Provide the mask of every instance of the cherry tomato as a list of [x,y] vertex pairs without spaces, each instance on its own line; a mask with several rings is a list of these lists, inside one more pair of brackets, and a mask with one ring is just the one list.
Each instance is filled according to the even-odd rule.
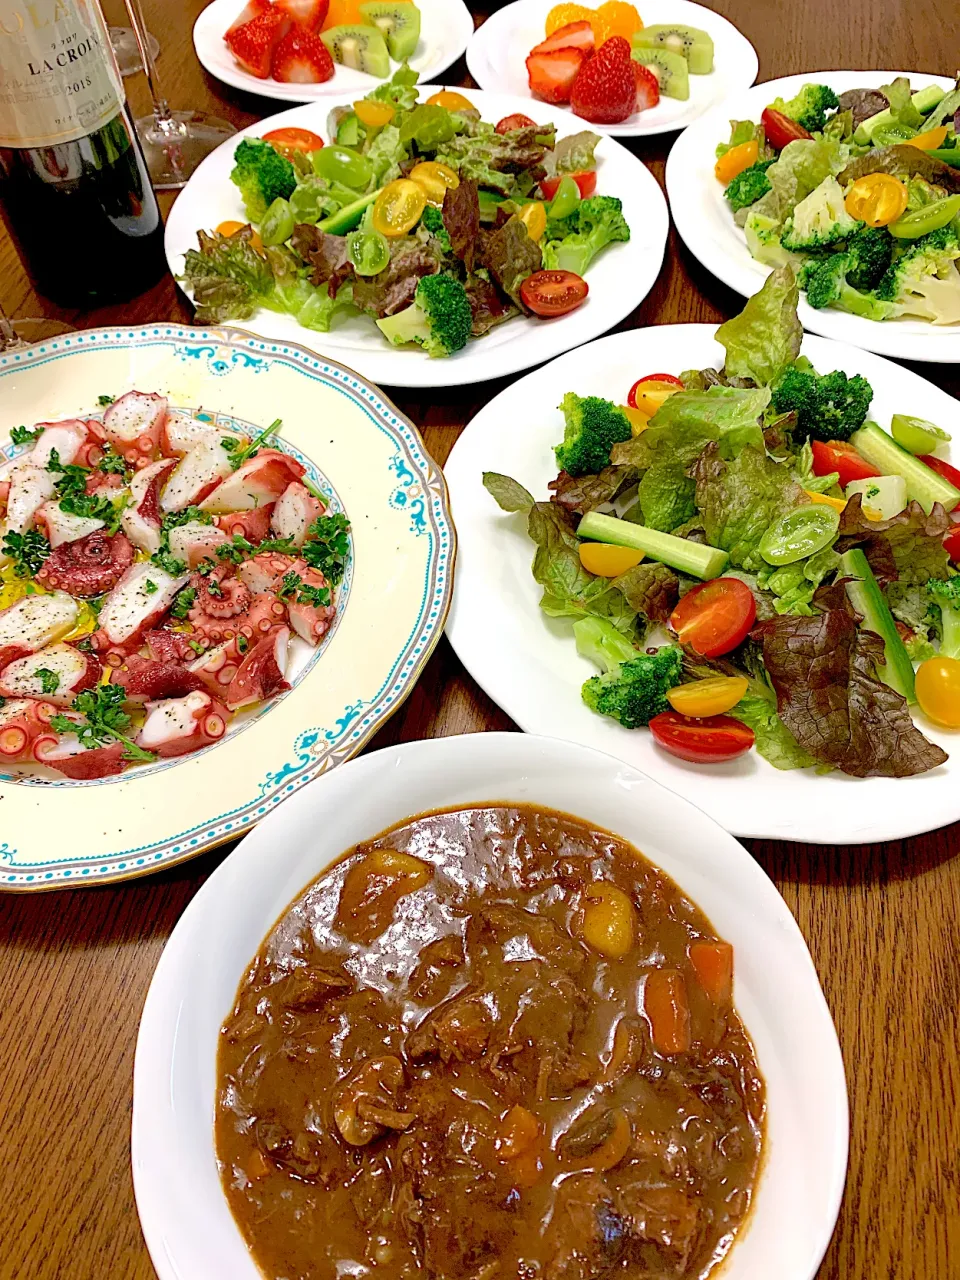
[[790,142],[800,139],[809,139],[812,135],[799,124],[781,112],[768,107],[763,112],[761,116],[761,122],[764,128],[766,140],[777,150],[781,150]]
[[920,455],[919,460],[924,463],[940,476],[958,488],[960,488],[960,471],[944,460],[930,454]]
[[740,579],[721,577],[692,588],[680,601],[671,615],[669,624],[682,643],[690,646],[695,652],[710,658],[722,655],[737,647],[746,637],[756,619],[756,602],[750,589]]
[[498,122],[495,128],[496,133],[501,134],[520,129],[534,126],[535,122],[527,116],[521,113],[514,113],[503,118]]
[[753,729],[730,716],[721,715],[700,719],[689,718],[674,711],[668,711],[655,716],[648,724],[654,739],[665,751],[682,759],[696,763],[720,763],[734,759],[753,748],[755,737]]
[[655,384],[659,386],[671,386],[677,390],[683,390],[683,384],[681,380],[673,375],[666,373],[654,373],[643,377],[637,380],[630,389],[627,400],[628,405],[634,408],[638,407],[637,399],[638,393],[644,389],[644,384]]
[[429,97],[426,101],[427,105],[439,105],[452,112],[458,112],[466,110],[475,111],[474,104],[467,98],[458,92],[449,90],[441,90]]
[[562,270],[541,270],[534,273],[523,282],[520,290],[522,301],[535,314],[542,317],[553,317],[566,314],[580,306],[587,297],[589,286],[583,278],[573,272]]
[[[227,237],[231,237],[244,229],[248,224],[233,220],[229,220],[219,224],[216,229],[217,234]],[[260,235],[256,230],[252,230],[249,242],[252,248],[259,253],[263,249],[263,245]]]
[[366,99],[362,99],[353,104],[355,114],[364,125],[370,128],[380,128],[390,123],[395,114],[395,108],[389,103],[379,102]]
[[906,144],[927,151],[936,150],[942,146],[949,130],[949,126],[943,125],[931,130],[921,133],[910,139],[906,140]]
[[903,182],[887,173],[873,173],[860,178],[848,187],[844,199],[844,207],[848,214],[872,227],[885,226],[899,219],[906,209],[909,197],[907,188]]
[[453,169],[443,163],[432,161],[426,161],[417,164],[409,173],[409,178],[423,188],[428,202],[437,206],[442,206],[446,191],[459,187],[459,176]]
[[396,179],[383,189],[373,206],[373,225],[375,230],[388,237],[396,237],[404,234],[415,226],[422,215],[427,202],[427,197],[422,187],[409,179]]
[[950,728],[960,728],[960,662],[955,659],[938,655],[922,662],[916,671],[915,690],[918,703],[926,715],[938,723]]
[[535,201],[531,201],[522,205],[516,214],[526,227],[531,240],[539,242],[545,232],[547,220],[544,203]]
[[286,127],[277,130],[273,130],[263,135],[263,140],[269,142],[278,150],[284,149],[300,151],[307,154],[320,149],[324,146],[324,141],[320,136],[309,130],[296,127]]
[[584,568],[598,576],[615,578],[643,561],[644,553],[636,549],[594,542],[581,542],[579,546],[579,557]]
[[701,719],[725,713],[733,708],[747,692],[747,678],[742,676],[714,676],[680,685],[668,691],[667,698],[673,710],[687,717]]
[[852,481],[873,478],[882,474],[863,458],[853,446],[847,443],[838,441],[824,442],[815,440],[811,442],[814,473],[819,476],[829,475],[835,472],[839,474],[838,484],[843,488]]
[[540,190],[545,200],[553,201],[563,176],[570,177],[577,185],[581,199],[585,199],[596,191],[597,177],[596,171],[582,171],[576,173],[545,178],[540,182]]
[[725,187],[739,174],[757,162],[759,153],[759,144],[756,139],[731,147],[715,162],[715,176]]
[[955,562],[960,561],[960,525],[957,525],[951,532],[946,535],[943,541],[943,545],[951,560]]

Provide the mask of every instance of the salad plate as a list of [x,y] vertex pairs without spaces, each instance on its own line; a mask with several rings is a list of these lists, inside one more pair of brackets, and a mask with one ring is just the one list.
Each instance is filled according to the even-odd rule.
[[[765,82],[736,94],[701,117],[674,143],[666,164],[666,184],[671,210],[678,232],[694,256],[719,279],[745,297],[755,292],[771,268],[752,258],[742,229],[736,224],[722,184],[714,175],[717,147],[730,139],[731,121],[760,121],[763,110],[777,98],[790,100],[807,84],[824,84],[838,95],[853,89],[879,87],[905,75],[914,91],[932,84],[949,93],[955,82],[945,77],[913,72],[877,71],[818,71]],[[960,358],[960,323],[938,325],[919,318],[870,319],[829,306],[814,309],[801,294],[799,313],[804,329],[881,354],[917,361],[951,363]]]
[[[333,97],[351,92],[356,96],[365,94],[382,82],[366,72],[338,64],[332,79],[319,83],[285,83],[272,78],[260,79],[240,67],[224,40],[224,34],[243,8],[243,0],[212,0],[199,15],[193,28],[193,42],[198,59],[209,73],[224,83],[247,92],[289,103],[300,103]],[[409,64],[425,82],[443,74],[464,52],[473,30],[473,19],[462,0],[416,0],[421,13],[421,37]]]
[[[714,69],[710,74],[689,76],[689,99],[681,100],[662,94],[657,104],[619,124],[592,124],[584,120],[582,126],[619,137],[643,137],[684,129],[718,103],[754,84],[758,70],[757,54],[751,43],[729,20],[710,9],[689,0],[638,0],[637,8],[645,25],[674,24],[705,30],[714,42]],[[483,89],[510,94],[526,99],[527,107],[540,103],[529,87],[525,59],[529,51],[544,39],[545,20],[556,0],[516,0],[493,13],[475,32],[467,49],[467,64],[471,75]],[[569,107],[558,107],[556,113],[571,113]]]
[[[590,262],[585,274],[590,293],[577,309],[551,318],[516,314],[442,360],[413,345],[393,346],[367,314],[336,315],[328,332],[301,325],[295,315],[260,308],[241,323],[273,341],[296,341],[346,364],[378,383],[411,388],[470,385],[531,367],[594,338],[611,328],[638,306],[653,285],[662,264],[668,228],[666,201],[650,171],[614,138],[600,137],[595,149],[597,196],[613,196],[622,203],[622,217],[629,228],[629,240],[607,244]],[[223,145],[203,162],[175,203],[167,221],[165,245],[169,268],[176,277],[183,276],[187,252],[197,249],[199,231],[211,232],[226,221],[239,225],[246,217],[241,193],[230,179],[238,143],[281,129],[305,129],[329,141],[329,108],[351,109],[353,97],[322,103],[314,103],[289,110],[251,127]],[[548,105],[480,91],[469,91],[469,100],[483,120],[492,124],[518,113],[531,114],[538,124],[555,124],[558,144],[584,132],[583,122]],[[421,92],[421,101],[432,95],[432,85]]]
[[[322,593],[326,621],[319,644],[300,641],[291,593],[241,577],[250,590],[223,586],[236,547],[242,567],[268,529],[239,538],[228,518],[227,556],[219,568],[172,543],[182,521],[171,518],[168,551],[182,555],[212,588],[191,577],[187,608],[172,611],[165,593],[187,587],[186,566],[130,547],[150,503],[126,501],[119,535],[128,567],[115,589],[93,601],[91,626],[40,638],[14,623],[25,607],[49,611],[51,600],[76,615],[73,594],[90,599],[95,588],[77,575],[104,568],[93,549],[68,557],[74,576],[63,575],[64,551],[89,544],[59,541],[84,532],[52,524],[48,502],[28,533],[10,541],[14,504],[7,509],[0,591],[4,697],[0,776],[0,889],[28,891],[123,880],[172,865],[242,834],[310,779],[355,755],[407,696],[439,637],[452,591],[455,538],[443,479],[412,424],[359,375],[291,344],[270,342],[237,330],[158,325],[87,331],[0,356],[0,438],[6,502],[23,476],[46,474],[9,465],[54,429],[61,450],[72,431],[112,429],[108,402],[133,390],[170,406],[162,439],[181,431],[222,436],[233,453],[245,437],[250,461],[220,483],[234,486],[251,475],[249,467],[292,469],[316,500],[347,523],[342,578],[333,596]],[[211,588],[221,618],[248,607],[251,634],[264,629],[290,647],[274,651],[281,678],[257,700],[220,691],[203,740],[170,744],[168,731],[149,741],[152,710],[175,730],[181,715],[164,691],[134,688],[129,677],[159,672],[164,663],[133,655],[143,636],[156,659],[158,644],[188,643],[190,651],[168,659],[193,674],[184,708],[209,704],[206,655],[218,660],[234,631],[211,632],[195,608]],[[188,516],[206,518],[196,531],[225,544],[217,525],[216,481],[195,492]],[[67,650],[93,664],[100,681],[72,702],[63,682],[73,670]],[[10,689],[13,671],[33,661],[10,650],[51,659],[41,671],[43,696],[28,685]],[[92,704],[123,683],[131,716],[96,718]],[[9,553],[33,538],[48,558],[32,581]],[[20,752],[22,715],[33,708],[45,723],[37,753]],[[134,739],[141,750],[127,749],[108,776],[96,776],[112,744]],[[240,503],[241,529],[265,502],[252,482]],[[88,474],[57,453],[47,464],[62,481]],[[290,617],[254,624],[250,592],[251,597]],[[137,573],[144,578],[141,593],[116,608],[111,601]],[[176,472],[154,493],[162,512],[181,506],[170,495]],[[239,655],[259,648],[239,626],[235,641]],[[279,419],[276,437],[255,452],[256,436]],[[131,462],[135,477],[174,463],[143,464],[147,457]],[[23,435],[26,423],[48,424],[36,443]],[[195,454],[164,443],[163,452],[184,454],[178,473]],[[144,432],[129,448],[155,448]]]
[[[931,767],[915,776],[856,778],[811,767],[776,768],[755,750],[724,763],[690,764],[660,749],[645,729],[629,729],[584,705],[580,686],[598,671],[594,662],[578,653],[569,616],[549,616],[539,607],[542,591],[530,572],[533,551],[521,502],[507,515],[483,485],[485,471],[512,477],[539,499],[545,497],[558,469],[552,448],[564,437],[564,415],[555,408],[567,390],[623,404],[635,380],[655,370],[678,375],[685,369],[722,368],[724,352],[709,325],[668,325],[609,336],[526,376],[501,393],[473,419],[454,447],[445,469],[458,524],[460,547],[457,584],[447,630],[457,655],[485,691],[526,731],[562,737],[609,752],[690,799],[736,835],[828,843],[856,843],[907,837],[960,819],[958,738],[914,710],[915,725],[930,742]],[[834,370],[867,378],[874,392],[870,415],[884,429],[897,411],[921,416],[956,436],[960,428],[960,404],[922,378],[868,352],[818,337],[803,336],[802,352],[822,374]],[[759,498],[744,493],[741,504],[750,508]],[[567,590],[559,576],[554,590]],[[940,747],[950,758],[941,764]]]

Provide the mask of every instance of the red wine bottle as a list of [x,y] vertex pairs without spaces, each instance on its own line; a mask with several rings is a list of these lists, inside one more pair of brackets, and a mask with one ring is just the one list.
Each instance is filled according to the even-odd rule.
[[128,299],[157,282],[164,269],[162,220],[124,94],[106,27],[97,0],[0,0],[0,213],[38,292],[63,306],[80,307]]

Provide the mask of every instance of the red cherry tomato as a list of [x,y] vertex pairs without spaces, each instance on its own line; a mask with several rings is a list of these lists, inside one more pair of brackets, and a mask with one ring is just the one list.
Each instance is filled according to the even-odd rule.
[[842,489],[852,481],[878,477],[881,473],[874,467],[850,444],[838,441],[824,442],[814,440],[811,443],[814,473],[819,476],[829,475],[835,472],[839,474],[838,483]]
[[750,750],[754,746],[755,736],[752,728],[729,716],[722,715],[695,720],[670,710],[655,716],[648,724],[654,739],[665,751],[684,760],[696,763],[720,763],[734,759]]
[[588,283],[575,273],[563,270],[541,270],[532,274],[522,283],[520,291],[522,300],[533,313],[542,317],[552,317],[566,314],[580,306],[587,296],[589,289]]
[[638,390],[643,384],[651,382],[672,385],[682,390],[684,385],[681,380],[673,375],[666,373],[654,373],[638,379],[631,388],[627,400],[628,407],[637,408],[636,399]]
[[732,651],[745,639],[756,618],[756,602],[750,589],[740,579],[720,577],[693,588],[680,601],[671,615],[669,623],[681,642],[705,657],[716,657]]
[[800,139],[808,139],[812,136],[808,131],[795,121],[784,114],[768,107],[763,112],[761,116],[761,122],[764,128],[766,140],[778,151],[783,149],[789,142]]
[[947,534],[943,541],[943,545],[951,560],[955,562],[960,562],[960,525],[957,525],[951,532]]
[[960,490],[960,471],[945,461],[933,455],[921,455],[919,460],[923,462],[935,472]]
[[315,133],[306,129],[295,127],[287,127],[271,131],[263,135],[263,140],[272,144],[278,149],[286,148],[308,153],[321,149],[324,145],[323,139]]
[[535,121],[524,114],[520,113],[514,113],[503,118],[498,122],[495,128],[496,133],[503,134],[515,130],[530,127],[535,125]]
[[572,177],[579,190],[580,198],[584,199],[596,192],[597,176],[596,171],[582,171],[576,173],[545,178],[540,183],[541,194],[545,200],[551,201],[555,196],[561,180],[565,176]]

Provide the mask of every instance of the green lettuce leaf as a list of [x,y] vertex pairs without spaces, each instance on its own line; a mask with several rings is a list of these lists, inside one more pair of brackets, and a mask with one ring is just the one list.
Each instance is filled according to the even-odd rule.
[[749,142],[756,138],[762,145],[763,135],[763,126],[748,120],[737,121],[731,119],[730,124],[731,128],[729,141],[725,143],[719,143],[715,150],[715,154],[718,159],[732,148]]
[[[773,195],[780,222],[803,199],[819,186],[826,177],[840,173],[846,164],[849,153],[847,146],[837,137],[822,136],[817,138],[801,139],[788,143],[781,152],[778,160],[765,172],[773,190],[762,199],[766,202]],[[762,211],[769,212],[769,205]]]
[[[401,166],[410,156],[410,150],[401,128],[394,124],[388,124],[379,131],[366,152],[366,157],[373,165],[374,171],[369,190],[374,190],[400,177],[402,170]],[[418,108],[406,119],[410,119],[421,110],[438,110],[450,115],[441,108],[425,108]]]
[[786,266],[777,269],[768,276],[761,289],[748,300],[742,312],[719,327],[715,336],[726,351],[725,372],[731,376],[750,378],[761,386],[771,386],[798,357],[802,339],[802,327],[797,317],[799,290],[793,270]]
[[540,607],[550,617],[581,617],[590,615],[606,618],[631,639],[636,631],[637,615],[620,592],[609,579],[593,576],[580,563],[579,544],[570,518],[556,503],[538,502],[530,508],[528,518],[528,533],[536,548],[532,569],[534,579],[544,588]]
[[765,564],[758,550],[760,540],[770,524],[793,507],[803,502],[803,493],[787,465],[771,461],[763,450],[752,447],[745,448],[730,462],[724,461],[716,444],[711,444],[701,454],[694,467],[696,504],[701,514],[708,544],[728,551],[732,566],[755,572]]
[[[755,736],[755,746],[760,755],[779,770],[789,770],[817,765],[818,761],[798,743],[777,714],[775,696],[772,691],[760,693],[750,692],[728,713],[751,728]],[[752,680],[751,685],[756,691],[758,684]]]
[[197,324],[218,324],[231,319],[248,319],[273,296],[274,278],[270,265],[254,249],[251,244],[252,228],[248,225],[232,236],[212,235],[198,230],[199,249],[186,251],[183,276],[178,277],[193,294]]
[[880,91],[888,100],[892,124],[904,126],[917,131],[924,123],[924,117],[912,100],[912,92],[909,80],[901,76],[889,84],[880,86]]
[[398,111],[409,111],[416,105],[418,97],[416,86],[420,75],[405,63],[394,72],[390,81],[379,85],[365,96],[370,100],[386,102],[396,107]]
[[501,473],[483,472],[482,479],[484,486],[495,499],[502,510],[511,513],[530,510],[535,501],[531,494],[516,480]]

